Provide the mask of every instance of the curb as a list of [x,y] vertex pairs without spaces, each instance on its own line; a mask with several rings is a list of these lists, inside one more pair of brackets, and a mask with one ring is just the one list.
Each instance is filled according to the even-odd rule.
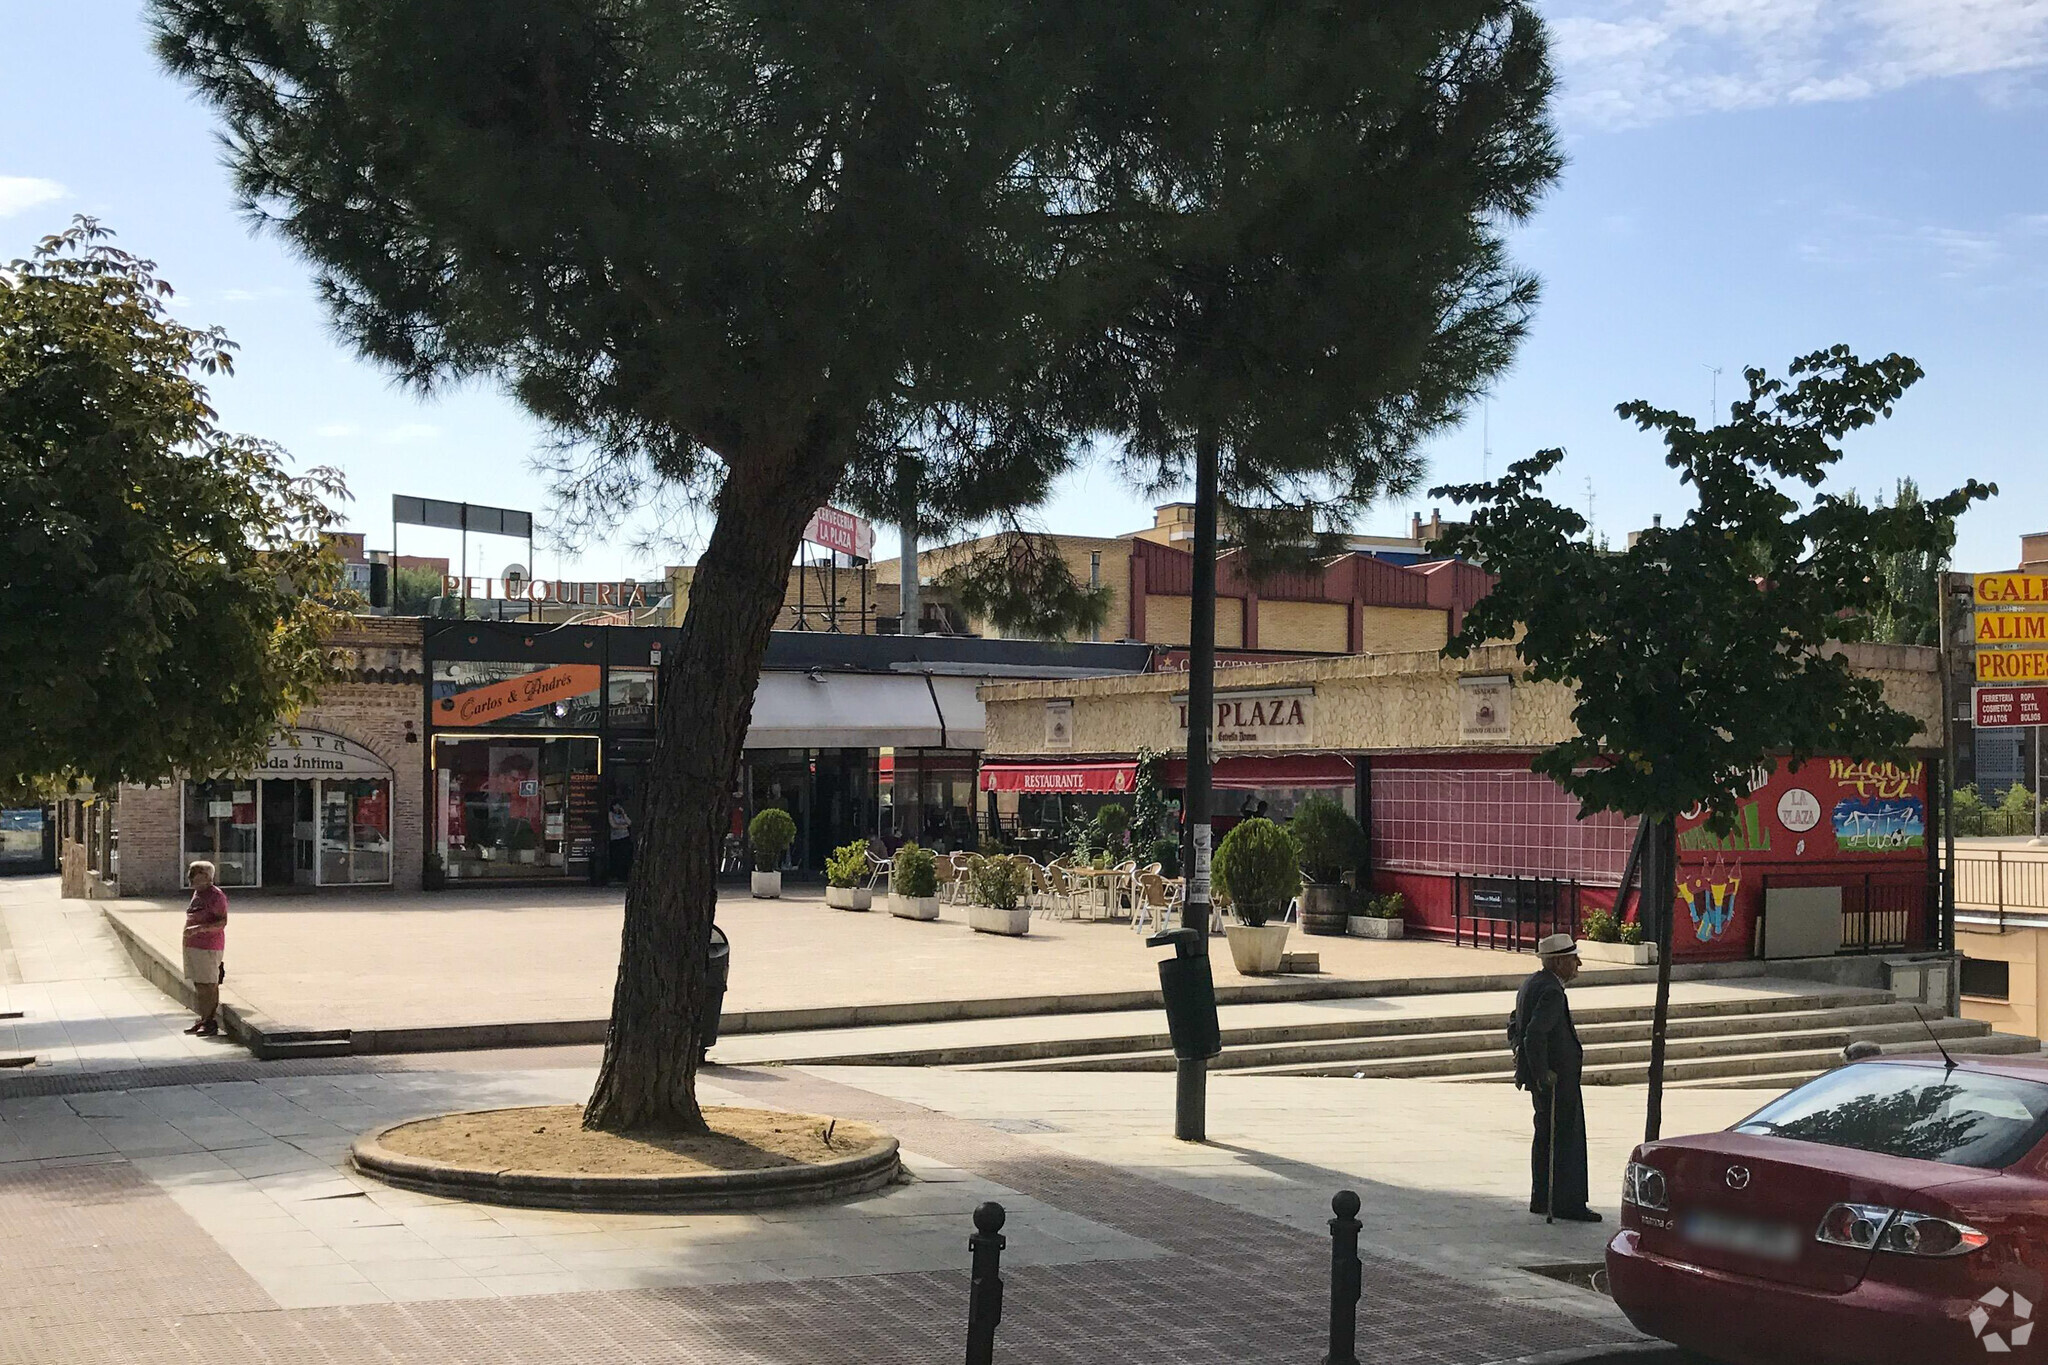
[[1492,1365],[1682,1365],[1698,1357],[1689,1357],[1679,1348],[1661,1341],[1645,1340],[1597,1347],[1566,1348],[1495,1361]]
[[381,1140],[393,1130],[427,1118],[453,1117],[463,1113],[491,1113],[503,1110],[481,1110],[419,1116],[375,1130],[352,1143],[349,1162],[355,1170],[399,1189],[474,1202],[586,1212],[711,1212],[842,1200],[887,1186],[897,1179],[900,1169],[899,1141],[887,1135],[858,1153],[821,1165],[687,1175],[579,1175],[470,1167],[391,1151]]

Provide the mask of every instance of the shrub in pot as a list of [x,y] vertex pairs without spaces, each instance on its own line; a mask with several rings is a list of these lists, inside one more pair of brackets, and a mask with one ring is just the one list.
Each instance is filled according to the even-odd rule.
[[1622,941],[1619,925],[1613,913],[1604,909],[1592,909],[1582,916],[1582,933],[1584,938],[1599,943],[1618,943]]
[[1180,876],[1179,860],[1180,846],[1177,840],[1166,838],[1154,839],[1147,849],[1146,858],[1147,862],[1160,864],[1161,875],[1167,878],[1175,878]]
[[898,917],[921,920],[936,920],[939,913],[936,860],[932,852],[914,843],[905,843],[895,854],[892,865],[890,913]]
[[1306,933],[1322,935],[1342,935],[1346,930],[1345,892],[1341,882],[1345,872],[1361,865],[1364,842],[1363,830],[1340,803],[1326,796],[1312,796],[1299,805],[1287,827],[1299,850],[1303,885],[1301,896],[1301,922]]
[[833,850],[826,862],[827,884],[826,898],[828,906],[853,911],[867,911],[872,903],[872,890],[861,884],[868,871],[867,847],[863,841],[852,841]]
[[971,901],[968,913],[969,927],[979,932],[1018,936],[1028,933],[1030,909],[1021,902],[1032,886],[1030,871],[1021,859],[1009,855],[985,858],[973,866],[970,876]]
[[1288,901],[1299,893],[1301,882],[1298,848],[1288,831],[1266,819],[1256,817],[1242,821],[1228,832],[1215,854],[1212,875],[1232,904],[1239,923],[1225,928],[1237,970],[1250,976],[1277,971],[1284,948],[1288,925],[1267,923],[1283,914]]
[[752,895],[758,898],[773,898],[781,896],[780,863],[796,838],[795,822],[788,812],[778,807],[769,807],[759,812],[748,825],[748,836],[755,862],[755,869],[752,878]]
[[1623,944],[1633,946],[1639,946],[1643,941],[1643,934],[1642,925],[1635,921],[1630,921],[1619,926],[1618,935],[1618,941]]
[[1355,936],[1382,939],[1404,938],[1406,901],[1403,893],[1395,892],[1367,898],[1363,905],[1361,914],[1347,917],[1347,929]]

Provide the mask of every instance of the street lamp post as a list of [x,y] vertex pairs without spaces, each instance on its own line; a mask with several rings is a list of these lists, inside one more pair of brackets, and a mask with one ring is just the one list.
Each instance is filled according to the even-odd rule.
[[[1214,418],[1203,416],[1196,436],[1195,524],[1190,636],[1187,755],[1183,805],[1184,829],[1183,865],[1188,877],[1181,924],[1197,934],[1200,950],[1206,954],[1210,929],[1211,797],[1210,736],[1213,717],[1217,533],[1218,435]],[[1206,1058],[1176,1058],[1175,1137],[1187,1141],[1204,1141],[1206,1131]]]

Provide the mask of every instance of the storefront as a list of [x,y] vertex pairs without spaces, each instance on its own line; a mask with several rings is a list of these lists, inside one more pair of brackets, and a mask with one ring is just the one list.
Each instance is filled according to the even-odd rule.
[[[1403,894],[1412,934],[1528,947],[1539,928],[1577,929],[1586,910],[1615,906],[1636,836],[1635,822],[1606,814],[1581,819],[1577,801],[1529,765],[1534,753],[1570,735],[1571,692],[1557,684],[1527,682],[1511,650],[1494,646],[1456,663],[1431,654],[1367,656],[1234,668],[1218,677],[1211,825],[1217,836],[1250,814],[1284,821],[1309,794],[1330,794],[1358,817],[1368,836],[1360,887]],[[1731,836],[1709,835],[1696,812],[1681,821],[1674,956],[1692,960],[1800,956],[1922,948],[1934,935],[1932,843],[1925,753],[1892,765],[1825,759],[1761,772]],[[1131,801],[1139,752],[1185,752],[1185,683],[1171,676],[985,687],[988,739],[982,782],[1004,826],[1021,834],[1062,828],[1071,802]],[[1938,727],[1939,687],[1932,650],[1860,645],[1845,648],[1858,672],[1882,681],[1891,704]],[[1169,758],[1163,782],[1173,796],[1185,787],[1184,762]]]
[[180,781],[180,863],[202,860],[214,863],[218,883],[225,887],[277,887],[390,886],[393,872],[392,815],[393,767],[362,744],[337,734],[307,727],[290,727],[275,735],[257,772]]

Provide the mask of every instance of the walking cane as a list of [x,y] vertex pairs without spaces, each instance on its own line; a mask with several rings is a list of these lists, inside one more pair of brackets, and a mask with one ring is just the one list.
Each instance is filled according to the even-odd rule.
[[1556,1127],[1558,1099],[1558,1086],[1553,1082],[1549,1093],[1551,1100],[1549,1118],[1548,1168],[1546,1191],[1546,1224],[1554,1224],[1556,1152]]

